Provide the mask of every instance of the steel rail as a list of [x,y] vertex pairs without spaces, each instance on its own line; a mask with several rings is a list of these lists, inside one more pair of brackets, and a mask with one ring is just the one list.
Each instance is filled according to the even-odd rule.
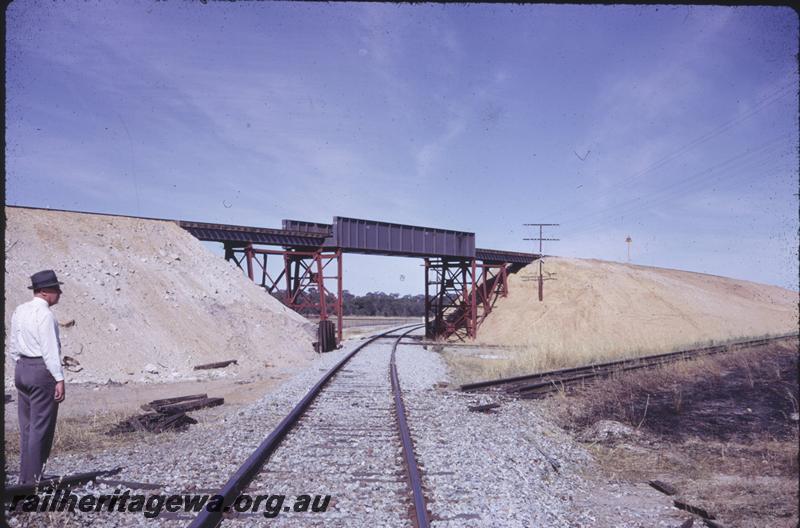
[[797,332],[759,339],[735,341],[724,344],[639,357],[564,369],[499,379],[478,382],[462,385],[461,390],[466,392],[489,388],[506,386],[507,392],[515,392],[527,390],[536,390],[556,382],[573,382],[594,377],[598,377],[606,373],[623,371],[660,365],[680,359],[720,353],[732,348],[740,348],[750,346],[762,346],[780,340],[798,336]]
[[[505,388],[506,392],[516,392],[521,393],[540,389],[546,386],[550,386],[554,383],[573,383],[577,381],[599,377],[625,371],[653,367],[684,359],[688,359],[723,352],[723,348],[715,348],[711,350],[702,349],[691,352],[683,351],[663,357],[659,356],[650,356],[639,358],[634,358],[612,362],[543,373],[539,376],[525,380],[527,383],[511,384]],[[750,346],[758,346],[764,343],[754,343]],[[539,381],[531,383],[534,379]]]
[[188,526],[192,528],[214,528],[222,522],[224,514],[237,497],[243,492],[261,470],[282,441],[298,422],[307,409],[330,380],[355,354],[373,342],[387,334],[413,326],[417,328],[423,325],[416,324],[397,327],[369,338],[344,357],[321,378],[248,458],[216,494],[223,497],[223,507],[213,511],[204,508]]
[[[652,368],[682,360],[689,360],[725,352],[734,347],[717,346],[719,347],[707,347],[690,351],[682,351],[674,355],[664,356],[649,356],[641,358],[636,358],[620,363],[598,367],[570,376],[564,377],[556,376],[539,383],[511,387],[507,390],[521,393],[537,390],[555,383],[571,383],[582,380],[612,375],[619,372],[623,372],[645,368]],[[748,347],[766,346],[770,341],[756,340],[748,343]]]
[[412,492],[416,523],[417,528],[428,528],[429,522],[427,508],[422,488],[422,482],[415,456],[414,449],[407,420],[405,407],[402,397],[401,389],[395,361],[396,350],[402,339],[408,334],[425,325],[421,325],[405,332],[398,337],[393,345],[390,362],[390,375],[395,404],[395,408],[409,484]]
[[652,356],[643,361],[634,361],[629,364],[624,364],[596,370],[570,377],[562,378],[556,378],[542,382],[509,389],[509,392],[516,392],[522,399],[532,399],[537,397],[586,380],[609,377],[619,373],[643,369],[650,369],[676,362],[682,360],[689,360],[719,354],[736,349],[765,346],[779,339],[786,339],[793,336],[783,336],[779,338],[752,340],[745,345],[740,343],[735,346],[727,346],[705,347],[700,349],[685,351],[681,354],[666,357]]
[[582,381],[611,376],[617,373],[654,368],[678,361],[695,359],[743,348],[765,346],[775,341],[792,337],[792,334],[768,339],[761,339],[703,348],[640,358],[586,371],[575,375],[564,377],[555,377],[546,381],[522,386],[510,387],[507,392],[517,392],[521,398],[534,398],[542,394],[555,391],[566,386],[572,385]]

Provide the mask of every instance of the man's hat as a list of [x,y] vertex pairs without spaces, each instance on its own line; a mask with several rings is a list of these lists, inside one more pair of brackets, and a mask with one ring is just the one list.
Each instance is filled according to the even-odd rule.
[[56,274],[53,270],[44,270],[39,272],[38,272],[31,276],[32,285],[27,288],[33,290],[57,286],[64,283],[58,281]]

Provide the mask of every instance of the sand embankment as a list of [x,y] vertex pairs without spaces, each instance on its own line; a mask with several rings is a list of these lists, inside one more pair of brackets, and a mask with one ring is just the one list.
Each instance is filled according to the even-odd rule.
[[600,361],[610,357],[656,353],[714,340],[718,342],[735,338],[794,332],[798,331],[798,293],[778,287],[698,273],[597,260],[549,257],[544,263],[545,277],[552,278],[544,282],[544,302],[538,302],[538,282],[524,277],[538,277],[538,264],[534,264],[509,277],[509,297],[500,300],[480,329],[477,341],[525,348],[520,356],[533,368],[543,365],[555,367],[590,361]]
[[[80,372],[66,372],[67,382],[146,381],[170,381],[210,375],[226,375],[221,371],[211,374],[192,370],[195,365],[236,358],[239,364],[227,372],[253,375],[269,370],[304,365],[315,356],[312,348],[313,326],[252,283],[232,264],[207,250],[201,243],[173,222],[6,207],[5,328],[8,333],[13,308],[31,298],[29,275],[42,269],[54,269],[64,284],[61,302],[52,308],[61,326],[62,353],[78,360]],[[13,387],[13,361],[6,357],[6,388]]]

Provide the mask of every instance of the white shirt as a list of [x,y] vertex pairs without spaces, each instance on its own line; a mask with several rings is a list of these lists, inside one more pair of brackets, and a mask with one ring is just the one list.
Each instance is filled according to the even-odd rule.
[[35,296],[32,300],[17,307],[11,318],[11,329],[10,352],[12,358],[16,362],[20,356],[35,357],[42,357],[48,370],[53,376],[57,382],[64,380],[60,354],[61,347],[57,322],[46,300]]

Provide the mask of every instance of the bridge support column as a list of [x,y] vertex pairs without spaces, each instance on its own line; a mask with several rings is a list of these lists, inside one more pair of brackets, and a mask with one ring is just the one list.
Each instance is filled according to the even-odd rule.
[[445,339],[455,336],[458,340],[474,339],[480,326],[494,307],[498,298],[507,296],[508,289],[507,275],[516,271],[512,264],[479,262],[475,259],[425,258],[425,315],[426,337],[434,339]]
[[[287,306],[304,315],[318,315],[321,321],[330,319],[335,317],[337,325],[337,341],[342,342],[342,250],[330,251],[317,250],[312,251],[270,250],[255,248],[250,244],[238,245],[225,243],[225,260],[233,260],[241,270],[245,264],[248,277],[278,298]],[[270,272],[268,256],[274,256],[280,259],[279,267],[273,266]],[[260,276],[256,279],[256,267],[260,268]],[[282,292],[279,287],[283,280],[285,288]]]
[[342,318],[343,314],[342,299],[342,254],[341,250],[325,252],[320,250],[312,252],[289,251],[284,252],[285,272],[287,288],[285,292],[285,304],[298,312],[307,314],[312,313],[319,315],[320,320],[328,320],[335,317],[337,324],[337,339],[340,343],[342,339]]
[[433,339],[455,337],[462,341],[468,338],[474,338],[477,330],[476,317],[476,300],[475,277],[476,263],[474,259],[440,258],[425,258],[425,312],[426,336]]
[[478,271],[475,282],[476,286],[476,313],[475,317],[476,325],[479,327],[492,310],[498,298],[507,296],[508,288],[507,279],[508,269],[508,265],[504,263],[496,264],[481,263],[477,265]]

